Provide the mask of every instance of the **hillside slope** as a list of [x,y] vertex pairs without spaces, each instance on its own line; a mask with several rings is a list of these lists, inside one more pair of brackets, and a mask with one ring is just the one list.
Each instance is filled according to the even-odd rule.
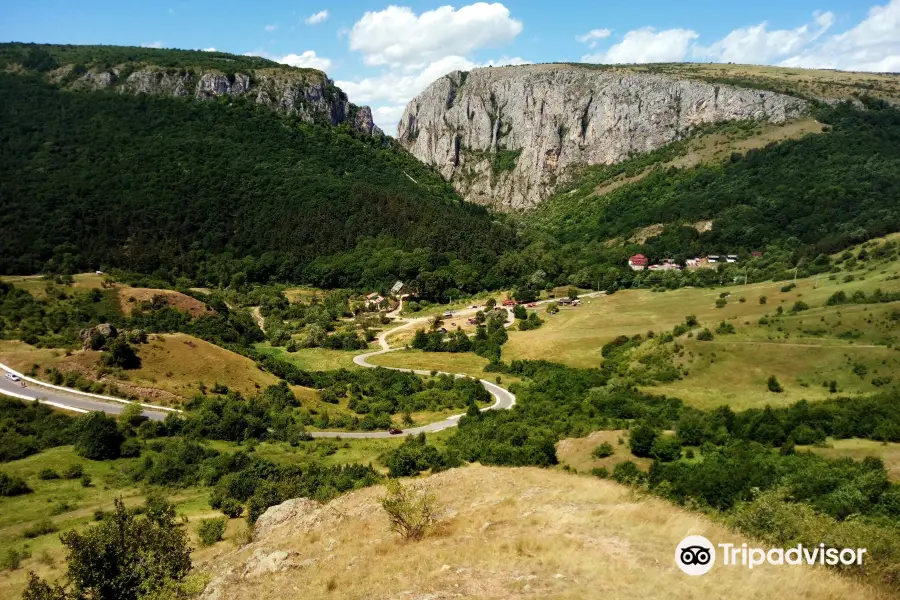
[[386,516],[378,504],[381,487],[354,492],[320,507],[307,500],[293,500],[271,509],[258,521],[253,542],[235,551],[212,558],[196,567],[215,576],[203,595],[204,600],[265,599],[284,598],[286,592],[305,598],[481,598],[485,599],[556,598],[578,599],[613,598],[850,598],[864,599],[881,597],[876,591],[821,569],[765,566],[751,570],[717,566],[705,577],[687,577],[673,563],[674,548],[685,535],[703,535],[714,542],[742,543],[746,538],[662,501],[635,495],[622,485],[535,468],[489,468],[476,465],[428,477],[423,482],[437,497],[443,508],[438,529],[422,542],[404,543],[389,532]]
[[157,49],[114,46],[70,46],[10,43],[0,45],[0,63],[10,72],[36,72],[65,90],[108,90],[126,94],[145,94],[204,100],[241,97],[282,112],[297,116],[308,123],[345,124],[362,133],[381,135],[381,131],[374,125],[370,108],[351,104],[346,95],[322,72],[314,69],[290,67],[264,58],[233,55],[221,52]]
[[618,69],[595,69],[574,65],[546,64],[456,71],[437,80],[408,104],[398,128],[398,139],[419,159],[438,168],[468,200],[506,209],[532,208],[552,192],[573,166],[619,162],[634,153],[649,152],[681,138],[700,125],[724,121],[750,119],[780,123],[804,115],[806,102],[795,97],[658,73],[639,73]]
[[462,202],[447,183],[390,140],[355,132],[349,125],[310,124],[304,115],[271,111],[242,96],[221,98],[215,102],[193,102],[157,95],[63,90],[40,75],[0,73],[0,230],[0,273],[71,272],[117,267],[174,278],[186,277],[204,284],[227,284],[235,273],[249,281],[287,280],[308,281],[333,287],[390,283],[406,271],[392,268],[377,272],[356,267],[356,259],[341,260],[340,254],[362,247],[362,256],[370,256],[376,246],[398,260],[405,258],[413,275],[436,268],[445,253],[488,261],[514,240],[514,233],[482,208]]

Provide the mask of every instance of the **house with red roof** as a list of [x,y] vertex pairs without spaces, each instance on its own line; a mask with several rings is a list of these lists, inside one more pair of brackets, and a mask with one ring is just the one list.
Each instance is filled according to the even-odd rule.
[[644,255],[640,254],[636,254],[629,258],[628,263],[630,268],[636,271],[640,270],[644,270],[648,265],[649,261]]

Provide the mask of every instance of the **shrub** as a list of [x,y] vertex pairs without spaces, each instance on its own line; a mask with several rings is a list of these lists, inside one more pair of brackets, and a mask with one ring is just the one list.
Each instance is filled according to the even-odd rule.
[[733,324],[722,321],[718,326],[716,330],[716,334],[731,334],[735,333],[735,328]]
[[22,561],[31,557],[30,552],[26,549],[19,550],[15,548],[9,548],[0,558],[0,569],[10,571],[18,569],[20,566]]
[[630,433],[629,444],[632,454],[639,457],[651,457],[653,444],[660,435],[659,430],[646,423],[640,423],[632,428]]
[[234,498],[229,497],[223,500],[220,507],[223,514],[230,518],[238,518],[244,513],[244,508],[241,502]]
[[404,486],[399,480],[391,479],[386,485],[386,494],[381,500],[381,506],[388,514],[391,530],[407,540],[420,541],[436,522],[437,507],[435,498],[424,488],[412,485]]
[[148,502],[143,515],[138,515],[125,507],[120,499],[115,500],[115,512],[100,522],[82,531],[69,531],[59,536],[67,550],[67,571],[64,578],[73,589],[71,593],[66,589],[51,585],[32,575],[23,598],[36,600],[61,600],[67,598],[124,599],[149,598],[170,582],[181,582],[191,568],[190,551],[184,530],[175,520],[174,507],[163,501]]
[[599,467],[591,469],[591,474],[599,478],[604,479],[609,478],[610,474],[607,468],[603,467]]
[[794,304],[790,311],[794,313],[804,311],[809,309],[808,304],[801,300],[797,300]]
[[80,483],[82,487],[87,488],[91,486],[92,482],[92,478],[89,474],[85,473],[80,479]]
[[696,339],[700,341],[711,341],[715,338],[712,333],[708,328],[705,328],[697,334]]
[[766,296],[762,296],[760,297],[759,298],[759,304],[763,305],[767,304],[767,298]]
[[40,471],[38,475],[39,479],[44,480],[51,480],[58,479],[60,476],[56,471],[50,468],[45,468]]
[[131,458],[140,456],[143,446],[140,440],[136,438],[127,438],[122,444],[120,448],[120,457],[125,458]]
[[716,309],[717,308],[723,308],[727,303],[727,299],[725,298],[718,298],[715,302]]
[[53,522],[48,519],[42,519],[28,528],[23,532],[23,536],[27,539],[33,539],[43,535],[55,532],[58,530],[57,526],[53,524]]
[[622,463],[617,464],[614,469],[612,475],[612,479],[619,483],[629,485],[640,483],[646,479],[646,475],[631,461],[627,461]]
[[775,375],[770,375],[767,381],[767,386],[768,390],[775,393],[779,393],[783,392],[783,388],[778,380]]
[[681,458],[681,444],[678,438],[673,436],[660,436],[652,443],[651,452],[652,457],[663,462],[671,462]]
[[116,420],[102,412],[94,411],[80,418],[76,423],[76,434],[75,451],[79,455],[92,460],[106,460],[119,458],[124,437],[120,431]]
[[197,529],[197,533],[199,537],[200,541],[203,546],[209,546],[217,542],[222,540],[227,523],[227,518],[214,518],[210,519],[202,519]]
[[81,478],[84,472],[83,470],[83,466],[79,464],[74,464],[67,468],[63,473],[63,477],[66,479],[77,479]]
[[24,479],[1,472],[0,473],[0,497],[8,497],[21,495],[29,493],[32,491],[28,486]]
[[599,459],[605,458],[610,456],[614,453],[614,449],[612,445],[607,442],[603,442],[595,448],[593,449],[592,454],[593,457]]

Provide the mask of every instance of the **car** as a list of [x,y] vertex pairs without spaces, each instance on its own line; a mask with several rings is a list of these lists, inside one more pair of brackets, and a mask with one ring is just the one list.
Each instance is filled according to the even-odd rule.
[[529,308],[534,308],[538,305],[535,303],[530,303],[526,305]]
[[480,306],[476,304],[469,307],[472,309],[478,309],[479,307]]
[[404,432],[400,429],[396,428],[390,428],[388,431],[389,434],[394,435],[398,435],[403,433]]
[[19,382],[22,380],[19,376],[9,373],[5,375],[7,379],[13,382]]

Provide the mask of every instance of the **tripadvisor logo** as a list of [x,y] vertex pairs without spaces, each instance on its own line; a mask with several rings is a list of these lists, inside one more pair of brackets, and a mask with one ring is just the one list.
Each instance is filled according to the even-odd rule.
[[714,565],[716,558],[715,546],[705,537],[697,535],[693,535],[685,538],[677,545],[675,552],[675,561],[679,568],[685,573],[693,576],[706,574]]
[[702,575],[710,571],[716,562],[718,547],[722,565],[731,567],[740,566],[752,569],[763,564],[778,565],[790,565],[815,564],[833,566],[840,565],[862,565],[864,555],[868,551],[864,548],[826,548],[824,543],[807,548],[801,544],[790,548],[776,548],[766,549],[755,547],[750,547],[745,543],[739,546],[731,543],[722,543],[715,545],[703,536],[691,535],[682,540],[675,549],[675,563],[685,573],[693,576]]

